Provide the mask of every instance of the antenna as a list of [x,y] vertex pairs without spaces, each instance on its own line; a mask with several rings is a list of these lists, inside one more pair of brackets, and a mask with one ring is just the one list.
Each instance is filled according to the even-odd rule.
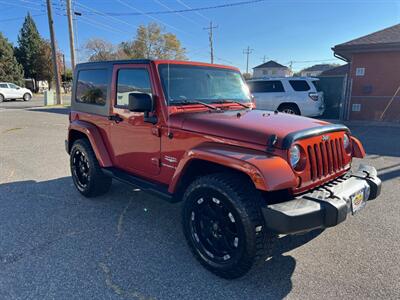
[[170,64],[168,61],[167,68],[167,135],[170,139],[171,136],[170,129],[170,111],[169,106],[170,102]]

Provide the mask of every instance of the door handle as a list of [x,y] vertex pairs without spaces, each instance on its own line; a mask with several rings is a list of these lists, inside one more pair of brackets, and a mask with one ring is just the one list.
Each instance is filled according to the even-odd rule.
[[123,121],[123,118],[119,117],[121,116],[116,115],[112,115],[107,118],[111,121],[113,121],[118,124],[119,123]]

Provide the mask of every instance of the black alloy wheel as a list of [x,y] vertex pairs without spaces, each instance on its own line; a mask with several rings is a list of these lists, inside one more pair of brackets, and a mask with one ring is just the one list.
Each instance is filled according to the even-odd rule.
[[270,254],[275,236],[266,229],[260,206],[261,196],[252,183],[247,177],[236,173],[218,173],[197,178],[188,187],[183,196],[182,224],[185,237],[192,252],[198,261],[208,270],[221,277],[229,279],[237,278],[246,274],[254,264],[261,261]]
[[89,168],[90,168],[88,159],[87,158],[83,152],[82,152],[78,149],[77,148],[73,154],[72,152],[72,173],[75,178],[76,178],[76,182],[77,184],[82,190],[86,188],[90,179]]
[[235,218],[233,209],[229,207],[225,201],[220,201],[224,197],[209,190],[208,196],[200,197],[195,203],[198,205],[194,205],[191,212],[190,231],[193,239],[198,244],[198,248],[203,258],[217,264],[233,259],[237,258],[239,253],[239,236],[244,234],[240,230]]
[[90,143],[87,139],[80,139],[75,141],[70,150],[70,165],[73,182],[80,193],[87,197],[99,196],[105,193],[109,190],[112,183],[112,178],[105,175],[102,170],[94,153]]

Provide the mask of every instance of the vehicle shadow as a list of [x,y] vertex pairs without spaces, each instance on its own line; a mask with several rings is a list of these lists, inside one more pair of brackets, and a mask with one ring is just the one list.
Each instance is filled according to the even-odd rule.
[[29,109],[29,111],[34,112],[38,112],[53,113],[66,115],[69,114],[70,110],[70,108],[68,107],[51,107],[47,108],[46,107],[42,108],[35,108]]
[[[3,221],[0,227],[0,266],[5,268],[20,263],[25,264],[34,258],[40,260],[50,268],[48,271],[60,285],[56,287],[61,293],[63,288],[62,282],[76,281],[76,277],[82,276],[88,282],[87,289],[98,289],[99,284],[105,291],[134,298],[184,299],[203,298],[256,299],[265,298],[282,299],[287,296],[292,289],[291,277],[296,267],[296,260],[288,252],[309,242],[323,231],[314,231],[304,235],[282,237],[277,241],[271,257],[242,278],[230,281],[219,278],[205,270],[194,258],[186,245],[180,223],[181,204],[169,204],[162,200],[131,188],[116,181],[108,194],[94,199],[86,199],[75,190],[70,177],[64,177],[40,182],[32,181],[25,181],[0,184],[0,217]],[[10,269],[14,279],[36,281],[34,274],[43,271],[31,264],[29,272],[14,273],[14,268]],[[68,249],[79,249],[79,255],[73,254],[74,260],[68,260],[71,254],[65,254]],[[75,292],[81,293],[81,285],[77,284]],[[57,263],[57,257],[63,257],[63,264]]]

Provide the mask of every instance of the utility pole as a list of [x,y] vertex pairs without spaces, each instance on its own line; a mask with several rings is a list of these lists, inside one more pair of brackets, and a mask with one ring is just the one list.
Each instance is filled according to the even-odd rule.
[[217,26],[213,26],[213,24],[211,20],[210,23],[209,27],[203,28],[204,30],[208,30],[209,32],[209,38],[210,50],[211,62],[213,65],[214,61],[214,57],[213,40],[213,29],[215,29],[219,27]]
[[56,43],[55,38],[54,27],[52,11],[52,7],[51,0],[47,0],[47,7],[48,19],[50,34],[51,41],[52,55],[53,68],[54,76],[56,87],[56,104],[61,104],[60,83],[57,60]]
[[267,58],[265,54],[262,59],[263,63],[265,63]]
[[63,70],[64,78],[66,78],[66,69],[65,58],[65,54],[62,54],[63,62]]
[[247,55],[246,64],[246,73],[248,73],[249,60],[249,56],[254,50],[255,49],[250,49],[249,45],[246,50],[245,48],[242,53]]
[[71,62],[71,66],[72,72],[74,72],[75,64],[75,53],[74,36],[74,32],[72,16],[71,4],[71,0],[66,0],[66,5],[68,21],[69,33],[70,50]]

